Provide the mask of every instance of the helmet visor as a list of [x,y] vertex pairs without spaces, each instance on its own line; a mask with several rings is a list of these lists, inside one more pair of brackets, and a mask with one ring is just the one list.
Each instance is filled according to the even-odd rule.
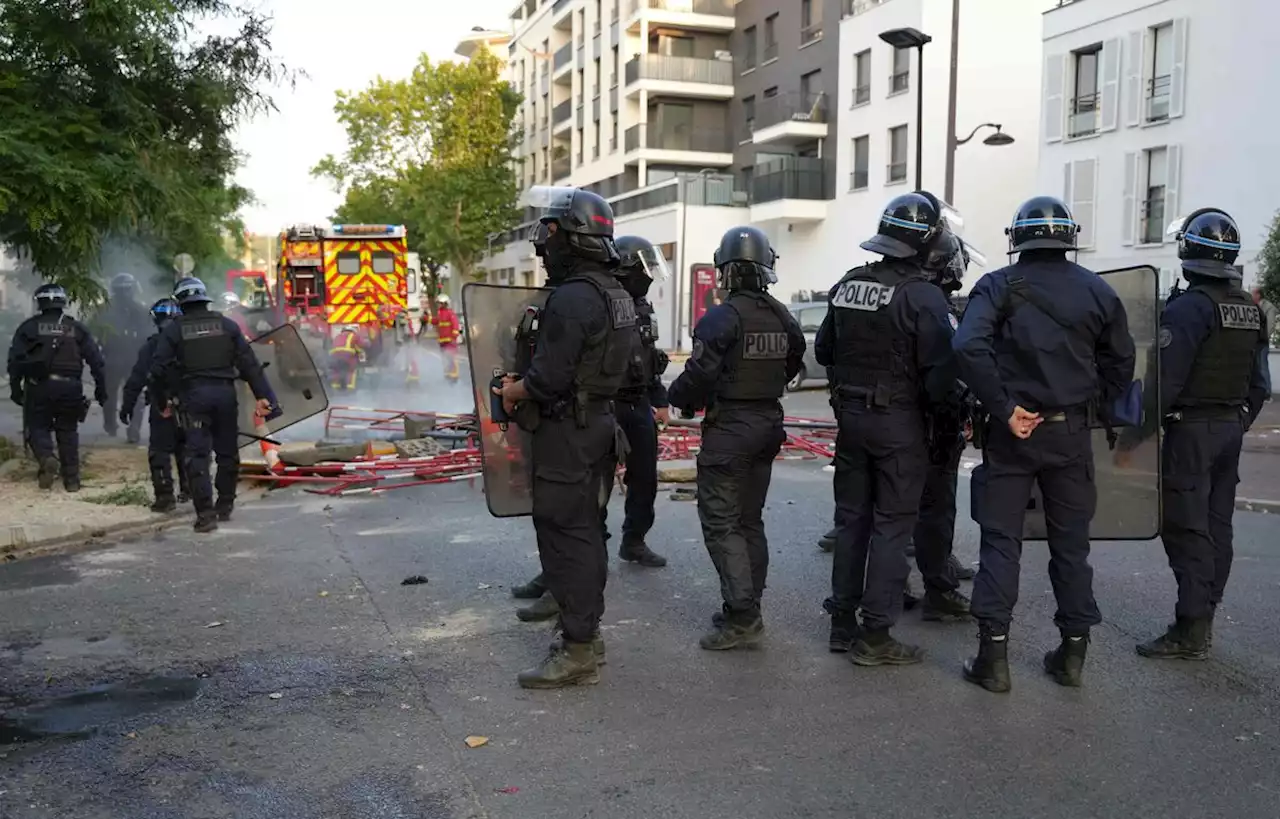
[[1169,224],[1166,231],[1166,236],[1177,239],[1181,233],[1187,217],[1178,217]]
[[670,269],[665,258],[656,247],[647,247],[627,256],[634,255],[638,263],[649,278],[655,282],[665,281],[670,276]]
[[554,210],[563,210],[569,207],[577,190],[576,188],[564,186],[534,186],[528,190],[522,199],[521,205],[527,207]]
[[980,251],[964,239],[960,239],[969,263],[981,267],[986,267],[988,263],[987,257]]

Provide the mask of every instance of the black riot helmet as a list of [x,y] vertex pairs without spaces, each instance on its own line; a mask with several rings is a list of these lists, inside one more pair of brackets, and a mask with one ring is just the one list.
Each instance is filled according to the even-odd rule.
[[966,245],[950,230],[945,228],[925,251],[921,259],[921,267],[929,273],[932,281],[948,294],[958,291],[970,259]]
[[60,310],[65,308],[69,301],[66,291],[62,286],[55,284],[44,284],[35,291],[34,297],[38,310],[42,312],[49,310]]
[[740,226],[729,229],[724,235],[712,259],[718,274],[719,286],[728,290],[762,290],[777,282],[776,267],[777,256],[764,232],[752,226]]
[[663,254],[648,240],[638,236],[629,235],[616,238],[615,242],[620,258],[618,276],[624,287],[634,298],[645,297],[653,281],[664,281],[669,274],[669,268]]
[[[549,273],[559,254],[566,253],[572,257],[592,261],[611,267],[618,265],[619,257],[614,242],[614,215],[611,207],[604,198],[590,191],[566,187],[539,187],[531,188],[527,197],[528,205],[543,208],[539,229],[534,232],[533,243],[549,266]],[[549,227],[552,223],[557,227],[553,232]]]
[[943,219],[943,204],[931,194],[922,190],[894,197],[886,206],[880,219],[877,234],[860,245],[865,250],[888,257],[900,259],[913,258],[930,246],[939,233]]
[[174,285],[173,297],[183,308],[197,304],[209,304],[212,300],[209,296],[205,285],[199,278],[188,277],[180,280]]
[[1218,279],[1241,279],[1241,274],[1234,266],[1241,247],[1239,229],[1234,220],[1224,211],[1214,208],[1205,208],[1194,212],[1184,219],[1174,233],[1178,246],[1178,256],[1186,272]]
[[1010,226],[1006,230],[1010,245],[1009,254],[1038,249],[1067,251],[1076,250],[1079,227],[1066,204],[1058,198],[1050,196],[1038,196],[1024,202],[1017,210]]
[[158,300],[151,306],[150,311],[151,316],[157,328],[162,328],[168,321],[181,314],[181,309],[177,299],[165,297]]
[[132,275],[128,273],[120,273],[111,278],[109,285],[109,292],[111,296],[118,298],[132,297],[138,292],[138,284],[136,278]]

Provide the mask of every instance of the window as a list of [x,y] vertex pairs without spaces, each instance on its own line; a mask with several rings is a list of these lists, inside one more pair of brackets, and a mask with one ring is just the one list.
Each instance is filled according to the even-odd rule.
[[1150,34],[1152,46],[1150,77],[1147,82],[1145,121],[1150,122],[1162,121],[1169,118],[1173,65],[1173,27],[1171,23],[1154,28]]
[[691,150],[693,146],[693,132],[694,110],[692,105],[663,104],[658,107],[658,138],[661,144],[657,146],[652,145],[648,147],[660,147],[667,150]]
[[353,252],[340,252],[337,257],[337,272],[341,275],[357,275],[360,271],[360,262],[359,253]]
[[816,333],[820,328],[821,324],[825,318],[828,311],[827,307],[808,307],[798,311],[797,320],[801,327],[803,333]]
[[823,93],[821,70],[816,70],[800,76],[800,103],[806,109],[810,109]]
[[777,96],[778,90],[779,89],[775,86],[764,89],[763,96],[766,100]]
[[756,116],[756,100],[754,95],[743,98],[744,120],[747,132],[746,137],[750,139],[750,134],[754,129],[754,123]]
[[1166,219],[1165,208],[1166,188],[1168,180],[1168,151],[1164,148],[1157,148],[1146,151],[1144,155],[1146,167],[1146,185],[1141,206],[1141,221],[1140,242],[1144,244],[1160,244],[1163,240]]
[[763,62],[767,63],[777,58],[777,54],[778,48],[776,36],[776,28],[777,20],[779,15],[776,13],[765,19]]
[[1097,132],[1100,105],[1099,80],[1099,61],[1102,46],[1098,45],[1073,53],[1073,82],[1069,110],[1068,137],[1086,136]]
[[376,274],[385,275],[391,274],[395,272],[395,268],[394,257],[392,253],[383,251],[371,253],[371,264],[372,272]]
[[887,181],[891,183],[905,181],[907,176],[907,166],[908,134],[906,125],[901,125],[889,130],[890,154],[890,161],[887,171]]
[[895,49],[893,55],[892,70],[890,78],[890,96],[908,91],[910,76],[910,60],[911,54],[910,49]]
[[613,117],[611,125],[610,153],[616,153],[618,146],[618,117]]
[[850,191],[865,190],[869,184],[869,136],[864,135],[853,139],[851,154],[853,158],[853,164],[851,172]]
[[801,0],[800,13],[800,46],[813,42],[822,37],[822,26],[820,5],[815,15],[815,3],[811,0]]
[[742,71],[744,72],[749,71],[755,68],[757,63],[757,29],[754,25],[744,30],[743,35],[743,56]]
[[869,103],[871,94],[871,50],[867,49],[854,56],[854,75],[853,106]]

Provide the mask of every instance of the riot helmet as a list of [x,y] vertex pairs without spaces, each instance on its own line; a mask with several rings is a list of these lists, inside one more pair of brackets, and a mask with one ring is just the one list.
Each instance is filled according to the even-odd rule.
[[962,242],[950,229],[944,229],[930,246],[926,248],[920,261],[921,267],[930,274],[931,281],[948,294],[958,291],[968,262],[968,255]]
[[1241,247],[1239,230],[1235,221],[1224,211],[1214,208],[1205,208],[1193,212],[1184,219],[1176,221],[1170,226],[1169,232],[1177,241],[1179,258],[1185,272],[1216,279],[1241,279],[1242,275],[1234,266]]
[[1076,250],[1079,227],[1066,204],[1058,198],[1050,196],[1037,196],[1026,201],[1017,209],[1011,224],[1005,231],[1009,238],[1010,254],[1031,250],[1056,250],[1063,251]]
[[151,316],[157,328],[161,328],[175,317],[181,314],[181,310],[180,306],[176,300],[172,298],[166,297],[158,300],[151,306],[150,311]]
[[209,296],[205,285],[199,278],[187,277],[178,281],[174,287],[173,296],[183,308],[197,304],[209,304],[212,300]]
[[229,310],[239,308],[242,306],[241,300],[237,294],[231,291],[225,291],[220,298],[222,310]]
[[713,256],[713,263],[717,271],[718,287],[729,290],[762,290],[777,282],[775,267],[778,256],[772,248],[768,238],[760,229],[750,226],[739,226],[730,229],[723,236]]
[[937,236],[943,222],[945,205],[931,194],[922,190],[894,197],[886,206],[880,218],[877,234],[860,245],[863,249],[888,257],[900,259],[914,258],[931,245]]
[[50,283],[41,286],[34,292],[34,297],[38,310],[42,312],[49,310],[63,310],[67,305],[69,300],[65,289],[60,285]]
[[607,201],[593,192],[575,188],[538,186],[530,189],[526,199],[527,206],[543,208],[543,212],[533,236],[535,251],[543,260],[549,279],[560,279],[569,274],[576,265],[575,260],[592,261],[613,269],[619,262],[618,252],[614,243],[614,213]]
[[646,296],[652,283],[665,280],[670,273],[665,257],[649,240],[636,236],[630,235],[617,238],[615,243],[620,256],[619,277],[624,287],[633,298],[641,298]]
[[138,284],[136,279],[132,274],[122,272],[116,275],[110,280],[109,287],[109,292],[111,296],[119,298],[125,298],[134,296],[138,290]]

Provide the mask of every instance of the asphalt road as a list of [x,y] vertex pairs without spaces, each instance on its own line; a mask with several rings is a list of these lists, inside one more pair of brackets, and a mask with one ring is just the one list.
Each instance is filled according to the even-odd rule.
[[[976,643],[972,625],[927,625],[908,613],[899,632],[929,649],[924,665],[902,669],[860,669],[825,650],[828,559],[814,544],[830,520],[830,478],[815,461],[778,464],[766,514],[774,560],[766,599],[767,645],[759,652],[707,654],[695,642],[718,604],[718,584],[701,544],[694,505],[661,497],[652,545],[672,560],[656,572],[613,562],[604,627],[610,655],[600,686],[559,692],[522,692],[513,675],[543,656],[549,629],[516,622],[507,588],[537,570],[529,522],[488,518],[477,488],[459,484],[334,500],[286,491],[243,509],[218,535],[197,538],[184,529],[95,551],[0,565],[0,711],[0,816],[134,819],[348,817],[698,817],[1275,817],[1280,790],[1280,643],[1274,626],[1280,562],[1267,516],[1237,514],[1237,568],[1218,626],[1210,663],[1155,663],[1135,656],[1132,644],[1164,626],[1170,614],[1172,581],[1158,542],[1100,544],[1095,548],[1096,589],[1107,622],[1095,632],[1083,690],[1060,689],[1040,673],[1040,657],[1056,642],[1044,546],[1028,544],[1012,647],[1014,692],[996,696],[961,682],[958,666]],[[976,558],[976,531],[963,516],[956,549],[966,561]],[[821,392],[787,399],[795,415],[820,414]],[[427,585],[401,586],[414,573],[429,577]],[[467,736],[487,736],[488,744],[469,750]],[[85,694],[104,683],[121,689]]]

